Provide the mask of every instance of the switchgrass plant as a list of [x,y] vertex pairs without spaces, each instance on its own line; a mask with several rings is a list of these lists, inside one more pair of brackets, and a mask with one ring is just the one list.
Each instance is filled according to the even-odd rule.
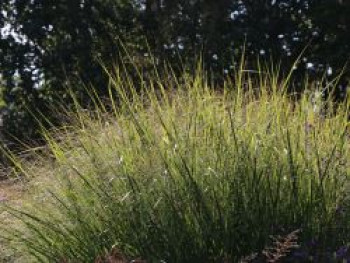
[[[243,70],[243,63],[240,70],[218,90],[209,84],[205,73],[199,69],[193,78],[185,75],[177,79],[170,71],[162,77],[156,74],[145,82],[139,73],[138,89],[122,68],[110,74],[110,96],[108,104],[91,94],[97,111],[87,112],[76,102],[74,111],[62,110],[68,117],[70,124],[55,131],[43,131],[50,150],[44,157],[54,159],[53,165],[43,164],[41,169],[50,179],[45,188],[30,204],[19,209],[11,207],[5,208],[22,223],[2,229],[0,234],[16,244],[16,248],[39,262],[90,262],[116,248],[130,258],[141,258],[150,262],[237,262],[240,258],[262,250],[269,243],[271,235],[284,235],[298,230],[298,242],[302,245],[310,241],[318,242],[320,249],[334,249],[350,242],[349,177],[350,168],[349,127],[349,102],[333,104],[331,100],[318,102],[323,111],[316,110],[309,92],[298,95],[299,99],[287,92],[290,75],[283,79],[274,71],[267,70],[253,75]],[[32,178],[34,169],[29,170],[16,160],[17,169]]]

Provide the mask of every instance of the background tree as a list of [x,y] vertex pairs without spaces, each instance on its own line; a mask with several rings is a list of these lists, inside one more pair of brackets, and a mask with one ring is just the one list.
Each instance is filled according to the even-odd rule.
[[[303,74],[316,75],[326,71],[332,77],[339,72],[349,57],[350,52],[349,45],[349,1],[305,0],[219,0],[215,1],[205,0],[1,0],[0,5],[0,26],[2,30],[0,42],[0,67],[5,86],[4,96],[7,106],[4,118],[6,130],[18,136],[27,134],[31,139],[36,128],[32,123],[28,109],[46,111],[48,103],[55,97],[66,98],[66,83],[72,83],[75,92],[84,99],[84,92],[78,83],[91,84],[101,96],[106,93],[107,81],[101,69],[100,60],[108,67],[121,61],[120,40],[124,43],[132,56],[142,62],[149,51],[156,57],[156,61],[166,61],[180,71],[183,64],[193,65],[198,55],[202,54],[204,65],[214,74],[216,81],[233,71],[244,47],[248,62],[256,61],[257,55],[267,59],[281,60],[281,71],[287,71],[305,46],[310,43],[295,72],[296,84]],[[345,89],[347,81],[345,76],[341,92]],[[148,67],[144,65],[142,70],[147,71]]]
[[[313,53],[310,53],[310,59],[314,61],[320,71],[326,71],[327,69],[332,71],[334,75],[339,74],[343,69],[345,62],[349,62],[350,58],[350,0],[337,0],[331,1],[323,0],[321,1],[313,1],[309,14],[312,18],[315,35],[312,48]],[[338,95],[340,97],[344,96],[349,80],[350,73],[347,69],[343,78],[339,86]]]
[[0,4],[2,27],[7,28],[7,32],[3,32],[0,43],[1,49],[0,66],[6,86],[4,98],[8,105],[4,120],[6,131],[16,136],[22,135],[24,130],[28,137],[33,137],[36,128],[28,110],[39,110],[45,112],[47,108],[47,103],[58,97],[65,98],[66,94],[66,86],[69,81],[78,94],[84,86],[77,83],[92,84],[101,95],[106,92],[107,84],[99,60],[107,66],[113,64],[118,57],[120,40],[127,44],[131,43],[137,45],[137,33],[138,28],[136,21],[138,15],[135,11],[137,3],[124,0],[117,1],[113,0],[34,0],[18,0],[14,1],[4,0]]

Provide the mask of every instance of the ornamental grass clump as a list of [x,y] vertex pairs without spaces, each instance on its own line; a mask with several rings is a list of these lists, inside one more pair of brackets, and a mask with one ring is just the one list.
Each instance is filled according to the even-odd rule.
[[[74,112],[65,111],[71,123],[54,131],[44,131],[52,164],[43,164],[50,179],[47,188],[27,206],[6,209],[22,223],[0,231],[9,239],[15,240],[17,248],[41,262],[91,262],[116,249],[131,260],[137,258],[150,262],[237,262],[244,257],[268,247],[272,236],[286,235],[298,229],[298,246],[315,239],[324,248],[337,248],[350,241],[349,178],[350,167],[349,128],[349,102],[334,104],[329,100],[318,102],[323,111],[315,111],[309,92],[295,96],[287,91],[290,77],[282,78],[272,71],[252,75],[241,67],[239,71],[218,90],[209,84],[203,71],[198,70],[193,78],[185,74],[179,79],[169,72],[163,76],[157,75],[146,80],[140,75],[136,85],[125,71],[117,70],[110,74],[110,96],[108,104],[98,97],[90,97],[98,110],[88,113],[76,102]],[[17,163],[21,172],[33,177],[32,172]]]

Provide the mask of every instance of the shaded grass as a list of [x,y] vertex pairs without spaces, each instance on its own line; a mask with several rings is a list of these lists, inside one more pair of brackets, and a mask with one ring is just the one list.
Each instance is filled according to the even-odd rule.
[[[299,240],[301,244],[316,239],[322,249],[334,249],[349,242],[350,211],[348,206],[349,190],[349,102],[335,105],[330,101],[320,101],[316,110],[309,93],[302,94],[300,100],[294,100],[286,91],[289,79],[281,79],[278,74],[269,72],[253,77],[243,71],[243,65],[233,80],[228,80],[219,93],[209,85],[204,72],[199,69],[195,77],[176,78],[169,72],[166,79],[155,75],[154,79],[144,81],[140,73],[141,88],[137,93],[134,83],[122,69],[111,73],[110,104],[105,104],[99,97],[90,96],[99,110],[87,113],[77,102],[74,113],[66,112],[72,124],[56,131],[44,131],[50,151],[55,160],[54,165],[46,167],[48,174],[53,173],[48,190],[26,208],[19,209],[7,207],[8,212],[21,221],[22,226],[2,229],[2,235],[21,244],[21,249],[41,262],[90,262],[116,247],[130,258],[140,257],[150,262],[236,262],[242,257],[263,249],[270,240],[269,236],[287,234],[297,229],[301,230]],[[31,178],[36,170],[27,169],[17,161],[17,168]]]

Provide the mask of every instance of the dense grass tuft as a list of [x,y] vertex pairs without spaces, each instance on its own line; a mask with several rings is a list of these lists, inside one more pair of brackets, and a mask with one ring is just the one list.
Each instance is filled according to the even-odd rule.
[[320,248],[334,249],[350,242],[349,175],[350,170],[349,123],[349,104],[334,104],[329,101],[314,100],[318,93],[306,91],[297,100],[287,92],[288,80],[282,80],[275,74],[269,73],[250,76],[242,70],[219,91],[208,84],[204,73],[198,70],[196,77],[177,79],[169,73],[167,80],[156,78],[142,82],[138,92],[126,73],[114,72],[111,76],[111,96],[109,106],[96,97],[94,101],[99,110],[87,113],[77,103],[75,112],[69,114],[72,125],[55,132],[45,132],[50,151],[56,162],[45,170],[49,174],[53,174],[51,187],[27,209],[8,208],[9,212],[22,222],[22,226],[7,229],[8,237],[24,244],[21,248],[39,261],[48,262],[91,262],[116,248],[129,258],[141,258],[151,262],[235,262],[244,257],[261,250],[269,244],[271,235],[285,235],[298,229],[298,243],[302,245],[316,239]]

